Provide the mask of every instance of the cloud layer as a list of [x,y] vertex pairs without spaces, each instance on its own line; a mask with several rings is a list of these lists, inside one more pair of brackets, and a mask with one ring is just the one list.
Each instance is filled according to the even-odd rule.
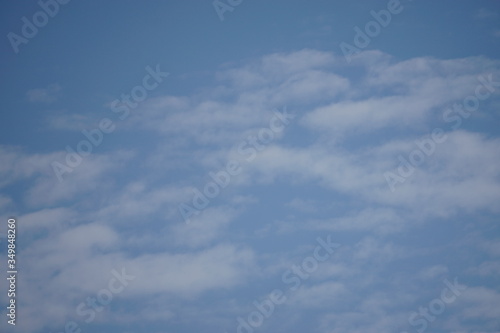
[[[296,52],[271,54],[236,64],[226,64],[213,74],[212,83],[189,95],[158,95],[145,100],[107,139],[60,183],[50,164],[65,159],[64,143],[59,151],[33,153],[22,147],[0,146],[1,189],[0,206],[4,215],[15,214],[20,222],[22,264],[19,332],[60,331],[70,319],[84,326],[113,324],[125,330],[135,320],[144,320],[152,332],[174,331],[178,327],[206,327],[206,331],[236,331],[239,317],[246,318],[255,309],[251,302],[264,299],[276,287],[287,291],[287,302],[262,324],[262,332],[301,329],[306,321],[310,332],[395,332],[416,329],[409,320],[411,314],[440,296],[444,280],[457,280],[468,288],[430,324],[435,332],[492,332],[499,327],[500,294],[493,280],[499,273],[500,243],[492,235],[497,227],[500,197],[500,140],[488,126],[499,121],[500,61],[483,57],[444,59],[425,57],[399,60],[379,51],[362,52],[348,66],[340,55],[307,48]],[[208,173],[223,170],[231,159],[242,162],[242,171],[187,225],[177,209],[181,203],[190,203],[194,193],[212,180]],[[290,291],[281,274],[305,259],[315,247],[315,238],[328,235],[342,247],[294,291]],[[74,311],[79,304],[107,286],[115,271],[123,269],[135,278],[90,325]],[[276,111],[285,108],[296,117],[271,142],[251,141],[266,126]],[[60,86],[28,91],[29,101],[51,103]],[[473,112],[461,113],[455,107],[477,92],[488,93]],[[48,131],[67,130],[79,134],[79,118],[69,115],[72,123],[48,121]],[[243,142],[254,148],[255,158],[246,161],[237,146]],[[385,175],[388,171],[400,177],[392,190]],[[132,138],[125,144],[113,140],[114,136]],[[439,143],[431,139],[435,129],[441,132]],[[410,163],[419,154],[418,166]],[[410,175],[402,176],[399,167]]]

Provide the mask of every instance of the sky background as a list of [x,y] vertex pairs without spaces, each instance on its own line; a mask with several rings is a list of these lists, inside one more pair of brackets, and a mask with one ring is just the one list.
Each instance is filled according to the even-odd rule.
[[[17,218],[17,326],[7,324],[7,282],[0,278],[0,332],[119,332],[123,333],[244,332],[309,332],[328,333],[413,332],[500,333],[500,48],[500,0],[402,0],[395,15],[355,54],[345,57],[340,44],[356,46],[356,30],[375,20],[370,13],[386,10],[391,1],[264,0],[220,1],[230,9],[219,15],[212,1],[69,1],[15,51],[8,37],[10,32],[22,37],[23,16],[29,21],[42,9],[37,1],[3,1],[0,23],[2,117],[0,123],[0,268],[7,277],[7,218]],[[213,180],[210,174],[226,172],[229,163],[238,163],[239,169],[201,205],[193,201]],[[67,167],[68,149],[77,151],[86,139],[84,131],[103,135],[76,166]],[[139,103],[127,106],[124,96],[141,90],[145,82],[155,85]],[[269,315],[254,304],[268,304],[277,290],[284,293]],[[86,300],[111,295],[111,300],[92,308]],[[116,275],[131,276],[117,292]],[[109,134],[98,130],[100,124],[114,128]],[[422,159],[408,171],[409,160]],[[151,71],[164,72],[154,81]]]

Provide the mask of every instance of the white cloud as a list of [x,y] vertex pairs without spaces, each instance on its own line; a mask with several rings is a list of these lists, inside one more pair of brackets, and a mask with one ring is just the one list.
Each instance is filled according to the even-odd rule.
[[130,289],[131,293],[139,295],[152,294],[164,292],[180,295],[184,297],[192,297],[207,290],[231,288],[242,283],[251,276],[254,255],[251,250],[237,248],[231,245],[220,245],[198,252],[182,254],[158,254],[144,255],[124,263],[124,267],[130,267],[131,274],[136,275],[139,281],[147,281],[147,283],[138,284]]
[[481,287],[469,287],[460,297],[460,301],[464,303],[462,311],[461,311],[464,318],[473,318],[485,320],[497,320],[500,316],[500,293],[492,289]]
[[160,213],[166,218],[174,218],[178,216],[177,204],[188,198],[191,193],[188,188],[173,186],[154,186],[154,184],[149,184],[143,181],[136,181],[125,185],[119,190],[119,194],[115,196],[107,198],[107,204],[100,209],[97,214],[98,218],[114,223],[123,225],[129,220],[134,221],[131,223],[136,223],[137,219],[143,218],[152,214],[156,214]]
[[319,210],[316,206],[316,203],[311,200],[304,200],[300,198],[295,198],[285,205],[295,210],[308,213],[313,213]]
[[336,282],[326,282],[310,286],[303,286],[299,289],[291,294],[290,304],[300,307],[301,309],[314,307],[318,307],[322,308],[327,307],[331,308],[337,303],[341,303],[343,298],[348,297],[350,293],[343,284]]
[[92,119],[88,116],[80,114],[62,114],[58,115],[49,115],[48,122],[50,127],[56,129],[64,130],[79,131],[86,130],[90,128],[95,127],[95,124]]
[[499,15],[498,14],[496,11],[486,8],[481,8],[477,10],[474,15],[474,18],[478,20],[491,19],[495,18]]
[[432,265],[434,266],[427,267],[423,269],[418,273],[419,277],[425,280],[434,279],[434,280],[438,278],[443,276],[448,273],[448,269],[446,266],[442,265]]
[[60,208],[44,209],[20,216],[19,219],[23,221],[21,227],[24,233],[33,230],[40,231],[40,229],[49,229],[47,228],[58,229],[64,225],[71,225],[75,219],[77,214],[76,212],[68,208],[58,207]]
[[42,171],[47,169],[47,165],[59,155],[57,153],[39,154],[30,154],[17,147],[7,146],[0,146],[0,173],[2,181],[0,181],[0,187],[8,185],[19,180],[24,180],[42,172]]
[[44,88],[40,88],[29,90],[26,94],[29,101],[32,102],[51,103],[57,100],[60,96],[61,86],[57,84],[51,84]]
[[179,245],[186,245],[195,248],[209,244],[216,239],[219,238],[224,229],[234,218],[237,214],[236,210],[228,207],[215,207],[213,208],[208,208],[202,212],[199,216],[193,217],[189,224],[184,223],[178,224],[173,226],[171,231],[173,235],[173,242]]
[[375,231],[382,234],[397,232],[404,228],[404,221],[393,209],[378,209],[368,208],[361,211],[340,217],[327,220],[310,220],[307,224],[307,228],[322,230],[347,230],[370,231]]
[[478,266],[473,267],[469,269],[469,273],[474,274],[476,274],[482,276],[488,276],[495,277],[500,275],[500,261],[485,261],[487,262],[483,262]]
[[94,154],[86,156],[78,167],[74,168],[70,174],[65,175],[65,178],[61,183],[57,178],[50,164],[52,161],[64,161],[66,154],[60,153],[50,159],[48,156],[44,159],[44,163],[39,165],[40,173],[34,184],[26,193],[26,200],[30,205],[37,206],[51,204],[72,199],[77,195],[95,190],[98,185],[103,190],[106,183],[104,177],[107,174],[111,174],[133,156],[133,153],[129,151],[117,151],[112,153],[103,155]]

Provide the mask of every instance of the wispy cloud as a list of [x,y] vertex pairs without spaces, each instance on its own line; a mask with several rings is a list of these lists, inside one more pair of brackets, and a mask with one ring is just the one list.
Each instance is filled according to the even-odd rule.
[[474,18],[478,20],[493,19],[497,17],[498,17],[498,12],[494,10],[486,8],[481,8],[477,10],[474,15]]
[[56,84],[51,84],[44,88],[30,89],[26,94],[29,101],[35,103],[50,103],[54,102],[61,96],[61,92],[62,88],[60,85],[55,83]]

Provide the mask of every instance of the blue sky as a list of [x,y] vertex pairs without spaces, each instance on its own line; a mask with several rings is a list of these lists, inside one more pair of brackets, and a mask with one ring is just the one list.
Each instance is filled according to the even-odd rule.
[[17,218],[17,254],[16,327],[7,323],[7,280],[0,280],[1,332],[239,332],[316,332],[320,333],[393,332],[500,333],[500,167],[500,53],[500,1],[390,1],[239,1],[69,1],[7,2],[1,13],[1,88],[3,107],[0,135],[0,238],[3,270],[7,271],[7,219]]

